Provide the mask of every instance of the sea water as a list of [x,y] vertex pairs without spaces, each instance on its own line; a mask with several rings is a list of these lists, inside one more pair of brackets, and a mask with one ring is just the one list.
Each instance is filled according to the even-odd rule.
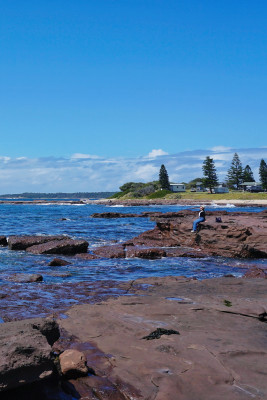
[[[157,260],[133,259],[106,259],[84,260],[73,257],[60,257],[68,260],[70,264],[66,266],[53,267],[48,265],[54,255],[35,255],[22,251],[12,251],[4,247],[0,247],[0,320],[48,315],[52,312],[59,312],[74,304],[90,301],[96,301],[106,296],[124,293],[119,287],[119,282],[128,281],[154,276],[175,276],[180,275],[202,279],[227,275],[241,276],[249,265],[262,264],[263,260],[236,260],[220,257],[194,258],[165,258]],[[65,235],[77,239],[86,239],[89,243],[89,251],[101,246],[124,242],[155,226],[155,222],[151,221],[147,217],[135,218],[103,219],[90,217],[93,213],[110,212],[132,213],[139,214],[143,212],[175,212],[187,209],[198,211],[198,206],[149,206],[127,207],[118,205],[116,208],[97,204],[70,204],[63,201],[56,204],[47,202],[43,204],[0,204],[0,235]],[[21,274],[40,274],[44,277],[42,282],[27,283],[18,283],[14,281],[14,275]],[[264,208],[223,206],[206,206],[206,210],[248,211],[259,212]]]

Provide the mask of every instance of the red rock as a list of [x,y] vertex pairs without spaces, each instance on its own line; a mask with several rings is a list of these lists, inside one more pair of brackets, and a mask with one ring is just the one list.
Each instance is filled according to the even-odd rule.
[[87,375],[88,371],[87,362],[84,353],[77,350],[69,349],[70,350],[65,350],[59,357],[61,371],[63,375],[67,378],[78,378],[78,377]]
[[260,268],[256,267],[254,267],[250,269],[244,274],[245,279],[246,278],[263,278],[267,279],[267,270],[265,269]]
[[148,248],[143,249],[141,248],[129,247],[126,254],[128,258],[134,258],[153,259],[159,259],[166,256],[166,251],[162,249],[156,248]]
[[40,282],[43,281],[43,276],[39,274],[26,274],[20,273],[22,274],[14,274],[11,278],[12,281],[22,283]]
[[88,246],[88,242],[84,240],[64,239],[66,240],[60,240],[52,241],[37,245],[32,246],[27,248],[26,251],[35,254],[64,254],[68,255],[80,253],[85,252],[86,254]]
[[80,254],[76,254],[75,257],[78,258],[86,260],[91,260],[99,258],[99,257],[93,254],[89,253],[78,253]]
[[68,265],[72,264],[68,261],[62,259],[56,258],[54,258],[54,259],[50,261],[48,265],[51,266],[62,266]]
[[71,277],[72,275],[72,274],[68,272],[64,273],[65,272],[60,273],[61,272],[57,273],[51,273],[47,274],[47,275],[55,277],[59,277],[64,278]]
[[106,258],[125,258],[126,254],[125,255],[125,250],[124,246],[120,245],[113,245],[109,246],[104,246],[94,249],[94,254],[101,257]]
[[267,258],[267,221],[264,212],[258,213],[230,213],[224,214],[222,223],[214,222],[218,212],[208,213],[205,221],[199,225],[199,230],[197,234],[191,232],[193,219],[193,212],[185,212],[181,213],[167,213],[168,218],[164,218],[164,215],[153,219],[156,221],[156,228],[145,232],[125,243],[138,246],[155,247],[184,247],[201,249],[202,253],[208,255],[218,255],[228,257],[255,258]]
[[147,217],[143,213],[141,214],[125,213],[111,212],[105,212],[101,213],[95,213],[91,215],[91,218],[104,218],[109,219],[126,218],[130,218],[143,217]]
[[57,235],[59,236],[10,236],[8,239],[8,245],[9,249],[14,250],[25,250],[29,247],[35,245],[41,244],[50,241],[64,240],[68,238],[68,237],[61,235]]
[[[121,399],[192,400],[244,400],[250,398],[267,398],[267,380],[263,378],[267,374],[266,359],[267,350],[266,333],[266,319],[267,279],[248,279],[228,277],[200,281],[179,277],[141,279],[128,283],[130,297],[123,296],[96,304],[74,306],[67,312],[68,318],[59,321],[60,325],[70,337],[75,337],[78,343],[83,343],[88,362],[97,372],[98,378],[107,377],[116,388],[106,392],[101,381],[99,399],[118,399],[122,389],[125,396]],[[83,398],[90,397],[96,383],[91,377],[83,377],[71,382]],[[177,331],[181,334],[164,335],[154,340],[141,340],[158,329]],[[131,388],[136,388],[136,393],[132,392]],[[82,383],[84,391],[80,390]]]
[[59,329],[57,323],[50,319],[43,319],[40,318],[28,320],[4,323],[0,324],[0,392],[9,390],[21,386],[46,379],[54,373],[54,364],[50,346],[59,338]]
[[191,248],[179,247],[175,247],[177,248],[167,248],[166,251],[166,257],[180,257],[199,258],[205,258],[206,256],[202,251],[193,249]]

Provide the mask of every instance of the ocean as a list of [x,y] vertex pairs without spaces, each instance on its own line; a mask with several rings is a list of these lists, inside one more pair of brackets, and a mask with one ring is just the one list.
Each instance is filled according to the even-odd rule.
[[[157,260],[131,259],[107,259],[83,260],[72,257],[60,257],[69,261],[71,265],[55,267],[47,266],[54,256],[50,255],[35,255],[22,251],[12,251],[4,247],[0,247],[0,322],[5,322],[10,320],[43,316],[54,314],[64,316],[64,311],[72,305],[87,302],[95,302],[112,295],[126,294],[118,286],[120,282],[155,276],[175,276],[180,275],[202,279],[222,276],[229,274],[240,276],[252,265],[261,265],[265,260],[244,260],[219,257],[195,258],[165,258]],[[94,213],[109,212],[133,213],[140,214],[147,211],[155,211],[166,212],[187,209],[198,210],[198,206],[140,206],[136,207],[110,206],[95,204],[69,204],[62,200],[56,204],[47,202],[43,204],[0,204],[0,235],[67,235],[76,239],[86,239],[89,243],[89,251],[100,246],[124,242],[145,231],[154,227],[155,223],[146,218],[97,219],[90,216]],[[264,208],[250,207],[219,206],[205,207],[207,211],[211,210],[246,211],[259,212]],[[15,282],[15,277],[19,274],[42,274],[43,282],[23,283]]]

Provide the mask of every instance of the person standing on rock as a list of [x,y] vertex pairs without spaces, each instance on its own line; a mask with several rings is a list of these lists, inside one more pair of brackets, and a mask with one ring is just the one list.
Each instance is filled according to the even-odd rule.
[[193,221],[193,228],[191,232],[196,232],[197,230],[197,228],[200,222],[204,222],[205,220],[205,210],[204,206],[200,206],[199,218]]

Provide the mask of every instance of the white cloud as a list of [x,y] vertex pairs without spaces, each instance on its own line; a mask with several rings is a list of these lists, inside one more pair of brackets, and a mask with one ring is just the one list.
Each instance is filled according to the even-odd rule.
[[97,159],[102,158],[96,155],[94,155],[79,153],[74,153],[71,157],[71,159]]
[[[207,150],[188,151],[169,155],[164,153],[164,157],[110,158],[106,158],[77,153],[69,158],[57,158],[53,157],[33,158],[20,157],[12,158],[4,156],[0,157],[0,187],[1,193],[46,192],[116,191],[124,183],[129,181],[142,182],[157,180],[160,167],[163,162],[172,181],[178,182],[187,181],[202,176],[202,164],[206,156],[210,155],[214,160],[220,180],[224,179],[231,162],[234,153],[237,152],[243,165],[249,164],[253,171],[255,179],[258,180],[258,171],[261,158],[267,160],[267,148],[256,148],[252,149],[232,149],[228,151],[218,152]],[[158,154],[159,150],[155,150]]]
[[148,181],[157,179],[157,175],[160,169],[150,164],[149,164],[138,167],[137,169],[134,173],[133,171],[133,176],[134,176],[138,179],[144,181]]
[[209,149],[215,152],[222,152],[226,151],[227,152],[231,150],[231,147],[219,146],[215,146]]
[[147,157],[150,158],[154,158],[159,156],[168,155],[168,153],[161,149],[153,149],[148,155]]
[[216,154],[212,154],[211,157],[214,161],[218,160],[219,161],[231,161],[233,157],[233,154],[231,153],[220,153]]
[[4,156],[0,156],[0,163],[1,161],[5,163],[9,162],[11,158],[9,157]]
[[202,168],[202,164],[198,163],[199,164],[195,163],[196,164],[189,163],[191,164],[183,164],[175,167],[175,171],[186,170],[188,169],[189,170],[193,168],[197,168],[200,169]]

